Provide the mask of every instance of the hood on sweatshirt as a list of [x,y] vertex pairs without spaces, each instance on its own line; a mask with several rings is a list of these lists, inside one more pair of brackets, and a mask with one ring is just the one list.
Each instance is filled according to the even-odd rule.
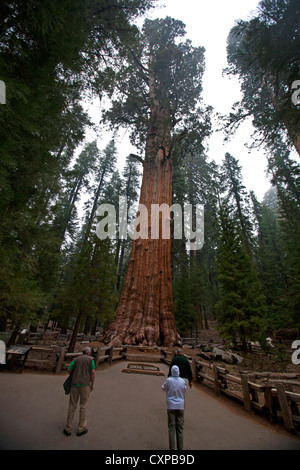
[[171,376],[174,377],[179,377],[179,367],[177,365],[173,365],[175,366],[172,366],[171,371]]

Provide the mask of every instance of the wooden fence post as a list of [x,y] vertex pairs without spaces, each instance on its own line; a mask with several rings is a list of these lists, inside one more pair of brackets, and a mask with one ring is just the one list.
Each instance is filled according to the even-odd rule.
[[109,356],[108,360],[109,364],[112,364],[113,358],[113,349],[114,349],[112,345],[109,350]]
[[[257,402],[259,401],[258,396],[258,392],[255,390],[251,390],[251,387],[249,391],[250,392],[252,399],[253,400]],[[256,381],[255,374],[250,374],[252,375],[248,375],[248,378],[249,382],[256,383]]]
[[197,372],[196,359],[194,358],[192,358],[192,368],[191,366],[192,370],[193,378],[193,382],[197,382]]
[[276,422],[276,417],[275,400],[273,399],[272,392],[272,387],[270,386],[265,386],[264,393],[264,401],[265,399],[264,409],[266,412],[268,416],[270,423],[272,424]]
[[61,371],[64,360],[64,357],[66,352],[66,348],[64,348],[66,347],[62,348],[60,356],[58,360],[56,371],[56,373],[60,373]]
[[276,383],[276,386],[277,394],[284,424],[286,428],[289,432],[293,432],[295,431],[293,423],[292,415],[291,410],[288,403],[283,384],[281,383]]
[[101,351],[101,347],[98,347],[97,350],[95,361],[95,365],[96,369],[98,368],[99,364]]
[[121,354],[126,361],[127,357],[127,345],[124,345],[123,350],[121,353]]
[[213,365],[214,381],[214,388],[217,395],[218,397],[220,394],[220,389],[219,380],[218,369],[216,365],[214,363]]
[[251,399],[249,389],[248,378],[246,374],[241,373],[241,381],[243,394],[244,402],[244,408],[248,411],[252,410],[251,409]]

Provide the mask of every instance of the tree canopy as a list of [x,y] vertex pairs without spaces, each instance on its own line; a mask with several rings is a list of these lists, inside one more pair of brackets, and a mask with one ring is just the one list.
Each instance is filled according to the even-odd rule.
[[271,148],[276,148],[283,140],[289,148],[292,144],[300,154],[300,144],[299,137],[300,121],[299,112],[292,99],[294,81],[299,80],[299,72],[300,60],[299,56],[300,38],[299,32],[300,14],[299,2],[295,0],[264,0],[259,3],[257,16],[248,21],[239,20],[229,33],[227,49],[228,59],[228,66],[227,73],[239,76],[243,96],[241,102],[236,104],[228,119],[229,129],[236,128],[243,119],[250,117],[256,131],[255,135],[259,145],[262,143],[266,144]]

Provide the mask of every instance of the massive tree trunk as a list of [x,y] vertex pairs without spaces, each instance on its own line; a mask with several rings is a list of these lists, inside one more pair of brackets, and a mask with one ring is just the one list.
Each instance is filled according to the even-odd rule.
[[[172,203],[172,188],[173,166],[171,156],[169,152],[171,127],[170,114],[155,98],[154,82],[150,80],[150,95],[152,91],[153,102],[150,125],[148,131],[143,176],[139,203],[147,208],[148,236],[144,238],[134,238],[125,280],[114,320],[105,333],[104,340],[116,346],[123,344],[140,344],[149,346],[159,344],[167,346],[172,346],[178,343],[179,338],[176,329],[173,306],[171,270],[171,237],[163,238],[162,231],[164,224],[171,224],[171,218],[160,213],[159,237],[155,239],[151,235],[151,211],[153,203],[158,205],[165,204],[171,207]],[[138,224],[138,218],[136,229],[138,233],[141,228]]]

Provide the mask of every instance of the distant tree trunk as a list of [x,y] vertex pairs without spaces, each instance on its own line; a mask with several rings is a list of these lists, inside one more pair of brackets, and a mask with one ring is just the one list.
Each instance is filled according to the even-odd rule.
[[197,323],[196,321],[197,328],[203,329],[203,319],[202,310],[201,305],[200,307],[198,300],[196,304],[197,318]]
[[0,330],[1,332],[5,332],[6,331],[7,319],[7,314],[5,313],[1,316],[0,317]]
[[19,326],[20,325],[16,326],[14,330],[13,330],[9,339],[7,343],[7,347],[9,347],[15,344],[16,341],[19,333]]
[[162,239],[162,224],[171,223],[168,219],[163,220],[160,213],[159,239],[151,239],[151,205],[156,204],[160,205],[164,203],[171,207],[172,203],[172,188],[173,166],[171,157],[169,153],[171,128],[169,114],[158,102],[155,98],[154,85],[150,77],[150,95],[153,99],[152,117],[148,132],[140,201],[148,209],[148,239],[137,238],[133,240],[126,276],[118,305],[114,322],[110,325],[105,333],[104,340],[116,346],[123,344],[140,344],[149,346],[159,344],[171,347],[177,343],[179,338],[176,329],[173,306],[171,271],[171,237],[167,239]]
[[117,272],[117,278],[116,287],[118,291],[120,290],[122,273],[123,269],[124,256],[125,250],[125,244],[126,240],[119,240],[118,243],[118,258],[117,267],[118,265]]
[[76,343],[80,325],[81,324],[82,316],[83,316],[82,311],[80,311],[77,316],[76,321],[74,326],[69,344],[68,351],[69,353],[73,353],[75,350]]

